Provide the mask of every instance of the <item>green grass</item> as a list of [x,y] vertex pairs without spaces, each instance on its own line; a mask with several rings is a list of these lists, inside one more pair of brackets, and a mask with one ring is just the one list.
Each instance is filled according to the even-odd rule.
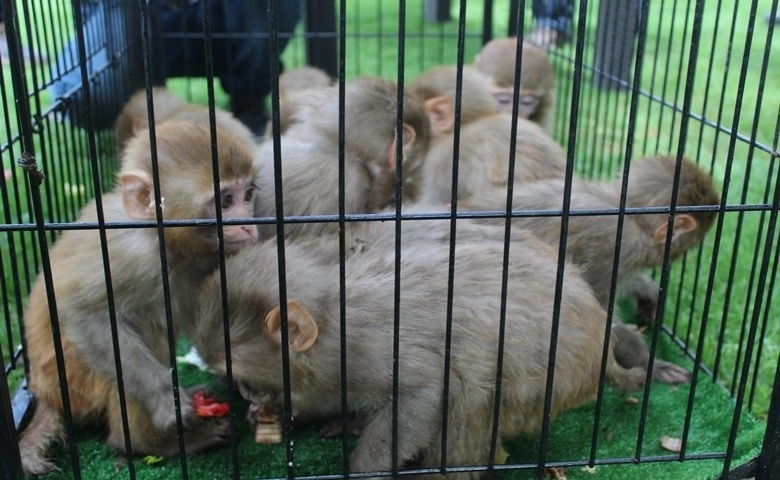
[[[634,124],[629,124],[630,92],[600,90],[592,86],[590,71],[583,70],[576,119],[571,118],[575,51],[572,45],[557,49],[552,58],[556,67],[558,103],[555,138],[571,150],[576,172],[589,178],[616,174],[628,151],[632,158],[658,153],[681,152],[711,169],[729,207],[771,203],[778,168],[775,159],[754,144],[776,148],[780,57],[770,54],[765,77],[760,73],[765,53],[780,50],[780,32],[766,45],[768,26],[761,17],[770,11],[772,0],[758,0],[752,41],[747,43],[750,3],[728,0],[706,2],[693,78],[688,78],[694,2],[680,2],[672,16],[673,0],[648,2],[650,11],[640,86],[643,92],[682,108],[686,85],[691,84],[690,111],[721,128],[706,125],[696,118],[684,122],[681,113],[644,95],[638,98]],[[768,213],[756,210],[723,214],[719,247],[713,228],[701,248],[671,268],[665,322],[693,353],[701,342],[702,364],[715,369],[718,380],[734,393],[742,379],[742,364],[750,363],[746,401],[758,417],[766,415],[780,348],[780,306],[773,300],[778,289],[762,291],[763,301],[757,302],[759,282],[771,280],[778,241],[770,242],[769,278],[761,278],[760,269],[766,241]],[[41,118],[41,129],[34,134],[35,153],[49,179],[41,190],[46,221],[72,221],[79,207],[93,195],[86,132],[62,126],[52,114]],[[398,78],[398,1],[352,2],[347,7],[346,77],[377,75],[393,79]],[[4,299],[4,327],[0,332],[4,362],[20,340],[18,329],[20,302],[26,296],[38,259],[34,234],[4,231],[0,236],[3,273],[8,292]],[[457,62],[457,21],[441,25],[423,21],[421,0],[407,2],[404,78],[409,80],[432,65]],[[14,164],[21,151],[18,141],[0,150],[8,198],[2,203],[4,223],[32,223],[24,174]],[[50,2],[35,2],[37,26],[64,15],[65,21],[48,24],[50,31],[63,31],[42,40],[52,60],[62,39],[68,40],[69,14]],[[482,4],[469,1],[466,13],[465,61],[469,63],[480,46]],[[51,77],[44,66],[27,76],[33,111],[45,110],[51,99],[41,85]],[[0,116],[1,132],[17,133],[15,101],[8,67],[3,66],[4,106],[9,114]],[[207,101],[205,80],[176,79],[168,82],[171,88],[202,104]],[[584,26],[584,65],[592,65],[598,2],[588,3],[588,24]],[[287,69],[305,63],[304,41],[295,39],[282,56]],[[98,136],[98,157],[108,166],[115,161],[108,131]],[[748,342],[745,337],[755,315],[759,329],[765,328],[763,341]],[[508,17],[496,14],[494,33],[501,36],[507,29]],[[756,350],[746,359],[745,345],[763,348],[760,363],[755,360]],[[227,97],[217,83],[216,105],[227,107]],[[13,244],[19,264],[17,275],[12,273],[10,249]],[[495,12],[507,12],[508,0],[496,0]],[[568,140],[569,127],[577,126],[576,142]],[[731,128],[750,140],[729,137]],[[682,124],[687,122],[684,143],[680,144]],[[742,89],[739,80],[743,65],[746,73]],[[453,17],[457,19],[457,2],[453,2]]]
[[[638,431],[642,407],[641,393],[632,395],[639,403],[629,403],[626,396],[619,394],[607,387],[597,434],[596,459],[625,463],[632,458],[662,457],[668,460],[638,464],[598,465],[595,476],[580,466],[568,468],[568,478],[610,480],[685,478],[690,479],[715,479],[722,471],[722,459],[690,459],[684,462],[671,461],[673,454],[660,448],[661,436],[682,437],[690,385],[677,387],[653,383],[649,397],[643,440],[639,442]],[[723,454],[726,449],[734,406],[720,386],[703,379],[696,391],[686,449],[687,458],[703,454]],[[590,456],[595,404],[591,403],[560,415],[551,425],[545,459],[551,462],[562,461],[586,463]],[[239,399],[234,405],[238,441],[237,452],[241,478],[277,478],[286,476],[287,454],[285,444],[259,446],[252,441],[253,435],[244,419],[247,404]],[[295,475],[342,474],[342,439],[323,439],[316,436],[314,424],[293,432]],[[78,440],[78,457],[82,477],[97,480],[129,477],[128,467],[117,464],[117,457],[102,444],[103,431],[79,429],[76,433]],[[540,434],[529,434],[507,441],[508,465],[522,466],[524,470],[504,471],[501,479],[531,480],[540,447]],[[223,478],[232,473],[231,457],[226,448],[187,458],[187,470],[190,478]],[[734,455],[734,465],[738,465],[757,453],[766,425],[749,415],[743,415],[740,421]],[[175,457],[151,465],[137,458],[134,463],[136,478],[162,480],[181,478],[181,462]],[[47,480],[72,478],[69,453],[63,444],[55,452],[56,461],[63,471],[42,477]],[[193,366],[180,364],[179,375],[185,385],[195,385],[214,380]],[[659,344],[659,354],[691,369],[692,365],[667,338]],[[215,384],[214,389],[222,400],[227,398],[226,390]],[[350,438],[349,449],[354,447],[356,439]]]

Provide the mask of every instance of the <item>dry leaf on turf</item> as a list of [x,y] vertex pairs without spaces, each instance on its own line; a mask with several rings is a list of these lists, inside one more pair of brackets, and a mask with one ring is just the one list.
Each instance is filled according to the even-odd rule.
[[682,439],[666,436],[662,436],[660,442],[661,447],[666,450],[672,452],[679,453],[682,448]]
[[567,480],[567,473],[565,469],[561,467],[546,467],[544,475],[547,478],[551,478],[555,480]]

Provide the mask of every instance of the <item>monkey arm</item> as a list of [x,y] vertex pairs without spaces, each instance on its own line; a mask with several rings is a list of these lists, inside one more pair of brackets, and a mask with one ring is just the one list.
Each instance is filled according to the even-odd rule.
[[[131,320],[118,316],[117,327],[119,350],[116,354],[121,359],[122,379],[126,395],[136,397],[146,408],[154,424],[162,430],[174,428],[176,420],[173,401],[173,385],[169,366],[163,360],[168,350],[163,325],[146,323],[146,332],[140,333],[138,328],[133,328]],[[94,316],[90,317],[84,316],[67,330],[73,333],[70,337],[80,339],[76,342],[77,348],[81,351],[87,365],[113,381],[117,381],[117,372],[114,359],[115,355],[108,318]],[[194,416],[188,395],[182,391],[182,417],[186,420]]]
[[[440,429],[441,415],[441,390],[435,381],[431,386],[399,394],[398,403],[397,427],[398,465],[403,465],[435,440]],[[388,402],[385,406],[376,412],[369,421],[352,456],[351,465],[351,472],[362,472],[378,470],[390,470],[392,458],[391,441],[393,416],[392,404]]]

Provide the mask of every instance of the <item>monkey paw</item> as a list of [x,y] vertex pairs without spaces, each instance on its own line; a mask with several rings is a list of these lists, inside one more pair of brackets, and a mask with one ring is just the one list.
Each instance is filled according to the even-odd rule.
[[193,454],[213,447],[227,444],[230,439],[231,431],[229,422],[227,418],[211,418],[202,421],[196,428],[184,431],[185,448],[188,454]]
[[[172,396],[168,394],[160,398],[149,407],[151,412],[151,421],[157,428],[163,431],[174,431],[176,428],[176,413]],[[192,398],[187,391],[181,389],[179,399],[182,422],[184,428],[187,429],[201,422],[192,403]]]
[[639,325],[650,325],[654,324],[657,307],[657,303],[655,298],[648,298],[636,297],[637,302],[635,310],[635,317]]
[[653,374],[653,379],[662,382],[672,384],[677,384],[689,382],[692,377],[691,373],[682,367],[662,360],[656,360],[654,365]]

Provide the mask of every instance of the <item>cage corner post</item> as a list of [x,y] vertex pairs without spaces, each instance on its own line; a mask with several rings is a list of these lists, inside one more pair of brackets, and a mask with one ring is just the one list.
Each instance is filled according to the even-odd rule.
[[636,0],[602,0],[599,4],[596,37],[594,84],[602,88],[621,89],[630,89],[631,79],[631,69],[634,46],[639,20],[640,2]]
[[[23,478],[18,441],[18,436],[11,404],[10,392],[8,388],[7,377],[5,368],[3,368],[0,380],[0,404],[2,407],[0,410],[0,479],[5,480],[15,480]],[[2,355],[2,347],[0,347],[0,358],[4,358]]]
[[759,462],[756,480],[770,480],[780,478],[780,365],[778,365],[775,376],[773,391],[770,402],[769,412],[766,421],[767,425],[761,452],[759,456]]
[[425,20],[432,22],[447,22],[451,20],[450,10],[451,6],[451,0],[425,0],[424,5],[424,14]]

